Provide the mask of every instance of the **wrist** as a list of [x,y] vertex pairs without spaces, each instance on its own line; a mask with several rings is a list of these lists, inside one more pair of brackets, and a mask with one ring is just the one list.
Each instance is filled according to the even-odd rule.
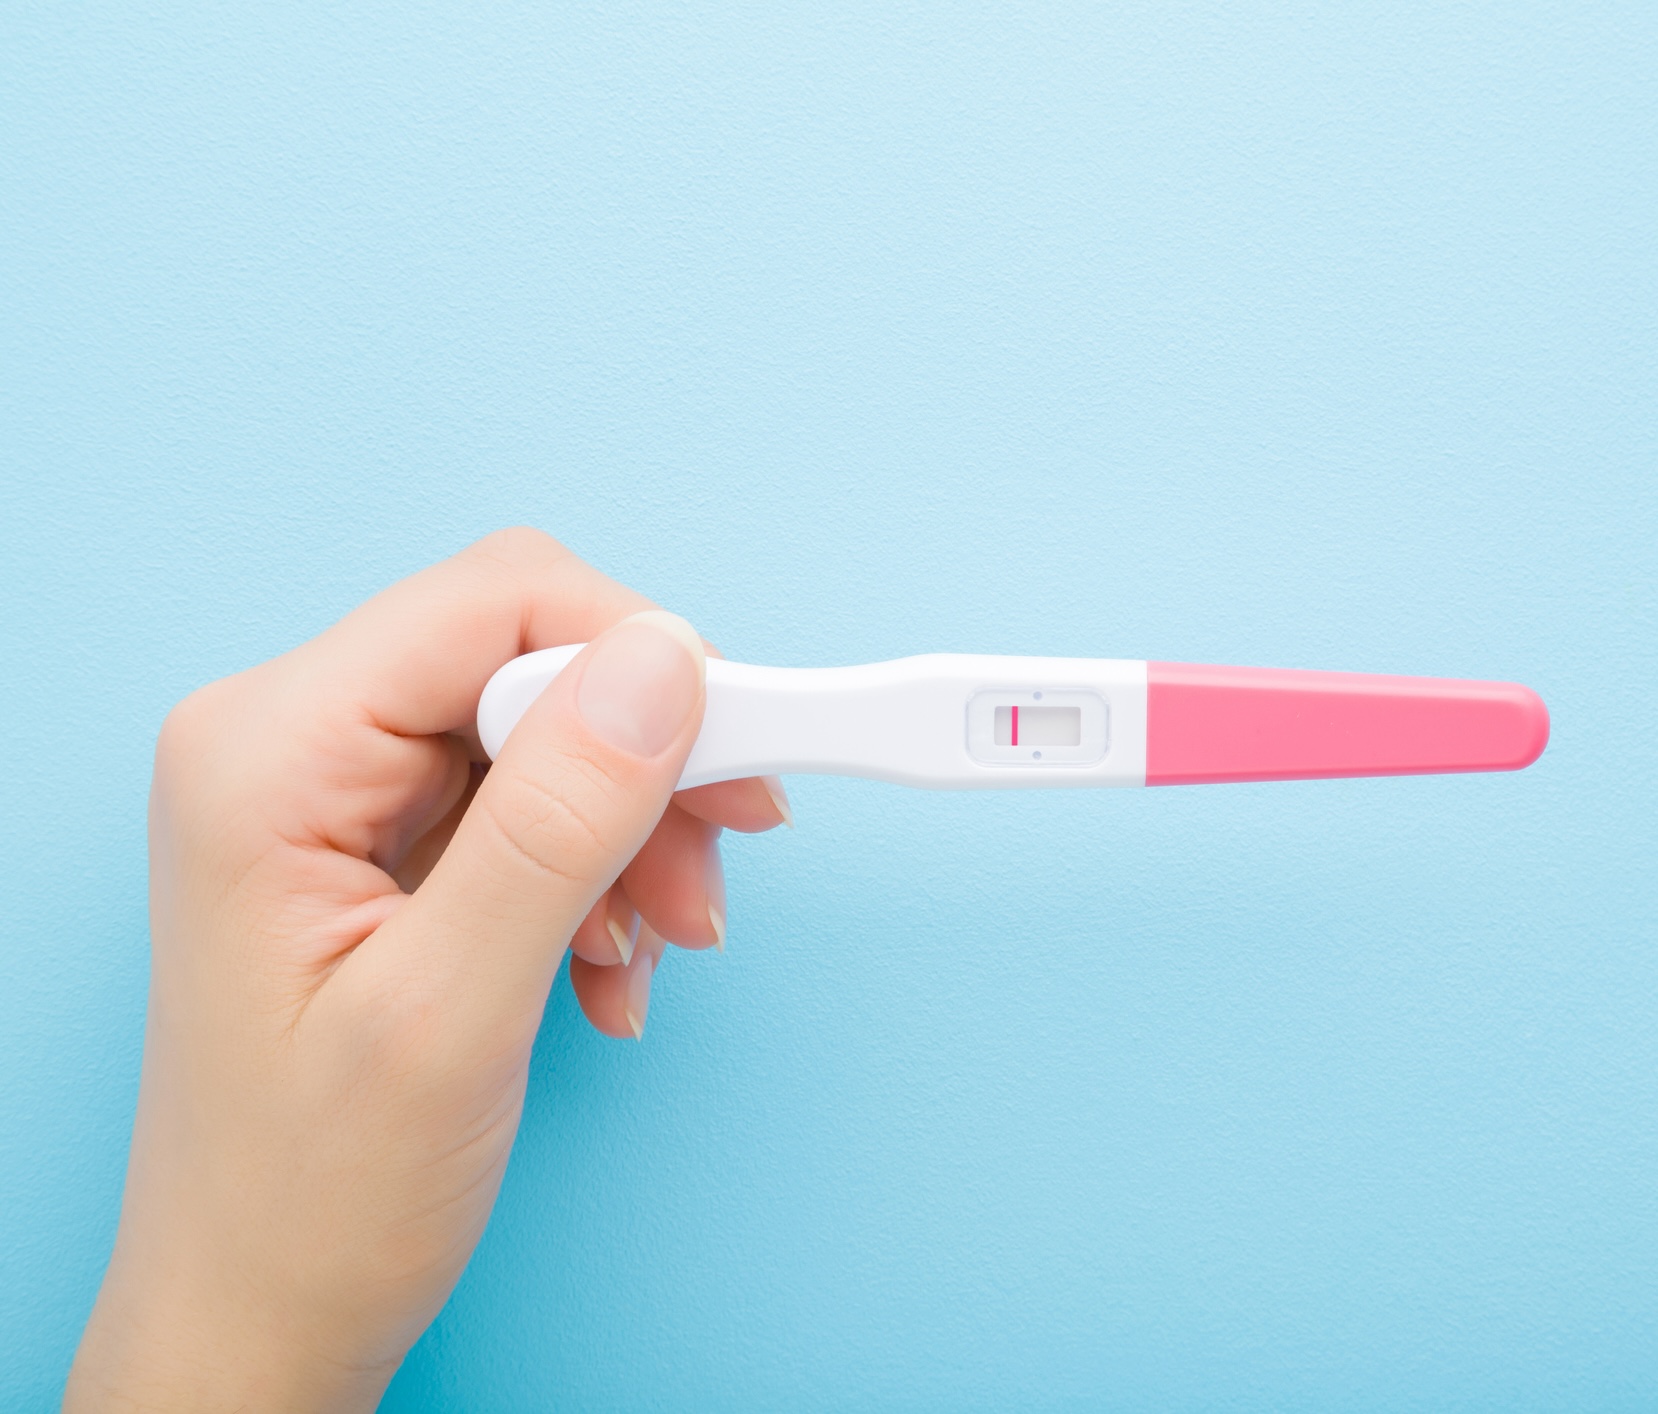
[[111,1266],[76,1354],[65,1391],[64,1414],[117,1411],[121,1414],[192,1414],[196,1411],[273,1410],[342,1414],[374,1410],[397,1365],[355,1365],[324,1353],[270,1312],[255,1312],[242,1302],[191,1291],[175,1281],[128,1281]]

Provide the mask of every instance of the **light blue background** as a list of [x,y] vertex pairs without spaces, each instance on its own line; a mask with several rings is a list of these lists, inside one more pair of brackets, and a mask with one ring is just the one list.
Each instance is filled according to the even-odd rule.
[[734,657],[816,665],[943,649],[1158,657],[1524,679],[1554,710],[1549,753],[1524,775],[1036,796],[948,796],[836,780],[796,780],[797,834],[731,841],[731,952],[669,959],[642,1047],[596,1038],[560,985],[541,1036],[522,1133],[496,1216],[457,1294],[392,1386],[389,1409],[1637,1410],[1658,1404],[1658,298],[1658,8],[1632,3],[949,5],[78,6],[9,2],[0,13],[0,733],[8,743],[0,847],[0,1405],[41,1410],[53,1403],[113,1234],[139,1053],[145,976],[143,797],[156,725],[187,689],[301,641],[381,585],[506,522],[532,521],[694,620]]

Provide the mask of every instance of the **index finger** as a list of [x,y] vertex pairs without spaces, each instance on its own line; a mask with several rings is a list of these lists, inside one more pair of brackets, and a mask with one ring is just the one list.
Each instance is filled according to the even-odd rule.
[[542,531],[517,528],[496,532],[454,556],[389,587],[291,655],[318,697],[361,712],[379,729],[402,736],[424,736],[470,728],[488,677],[513,657],[538,649],[591,640],[620,619],[654,605],[640,594],[608,578]]

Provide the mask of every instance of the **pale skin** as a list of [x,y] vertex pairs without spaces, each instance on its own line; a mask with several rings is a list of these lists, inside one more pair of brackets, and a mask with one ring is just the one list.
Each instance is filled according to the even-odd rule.
[[[167,718],[158,743],[150,812],[152,968],[140,1095],[116,1246],[67,1384],[66,1411],[369,1411],[457,1281],[487,1221],[519,1122],[531,1045],[565,950],[580,1008],[601,1033],[631,1041],[643,1035],[653,973],[666,947],[723,948],[726,904],[717,841],[721,827],[757,832],[788,820],[788,804],[775,778],[672,791],[701,722],[705,647],[687,624],[603,576],[538,531],[502,532],[391,588],[300,649],[192,694]],[[507,659],[535,648],[586,641],[591,645],[535,704],[487,772],[470,724],[484,682]]]

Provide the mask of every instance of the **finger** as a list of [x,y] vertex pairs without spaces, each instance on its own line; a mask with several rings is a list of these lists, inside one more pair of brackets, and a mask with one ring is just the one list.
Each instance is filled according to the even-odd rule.
[[724,947],[726,906],[723,871],[718,848],[719,829],[671,804],[646,842],[622,872],[622,886],[645,922],[666,939],[687,948]]
[[639,925],[639,917],[620,886],[613,886],[592,908],[572,936],[570,947],[573,954],[593,964],[607,966],[631,962]]
[[[746,833],[762,832],[781,824],[793,825],[792,812],[780,778],[775,775],[716,783],[679,792],[675,802],[689,813],[716,825]],[[704,639],[705,652],[709,657],[723,658],[723,652]]]
[[571,984],[584,1014],[592,1025],[604,1035],[620,1039],[642,1039],[654,976],[663,954],[666,941],[643,924],[632,961],[628,965],[598,966],[573,955],[570,965]]
[[675,794],[675,804],[688,813],[716,825],[746,833],[767,831],[782,823],[793,828],[792,810],[780,778],[774,775],[721,782],[680,791]]
[[700,724],[704,697],[702,646],[683,619],[656,611],[639,615],[598,636],[532,705],[483,782],[443,856],[408,903],[348,959],[348,964],[396,972],[423,995],[432,995],[467,1034],[532,1034],[564,947],[589,911],[647,839],[665,808]]
[[352,708],[386,731],[408,737],[471,729],[481,691],[492,673],[514,656],[543,647],[589,641],[622,618],[651,606],[648,600],[601,574],[548,536],[534,530],[516,529],[497,533],[385,590],[291,655],[316,705]]
[[407,845],[374,856],[374,860],[393,877],[402,891],[412,893],[428,875],[452,839],[485,774],[483,768],[468,761],[465,745],[451,736],[422,739],[436,751],[442,751],[449,760],[449,776],[443,796],[435,801],[426,815],[408,825],[397,823],[398,834],[414,836]]

